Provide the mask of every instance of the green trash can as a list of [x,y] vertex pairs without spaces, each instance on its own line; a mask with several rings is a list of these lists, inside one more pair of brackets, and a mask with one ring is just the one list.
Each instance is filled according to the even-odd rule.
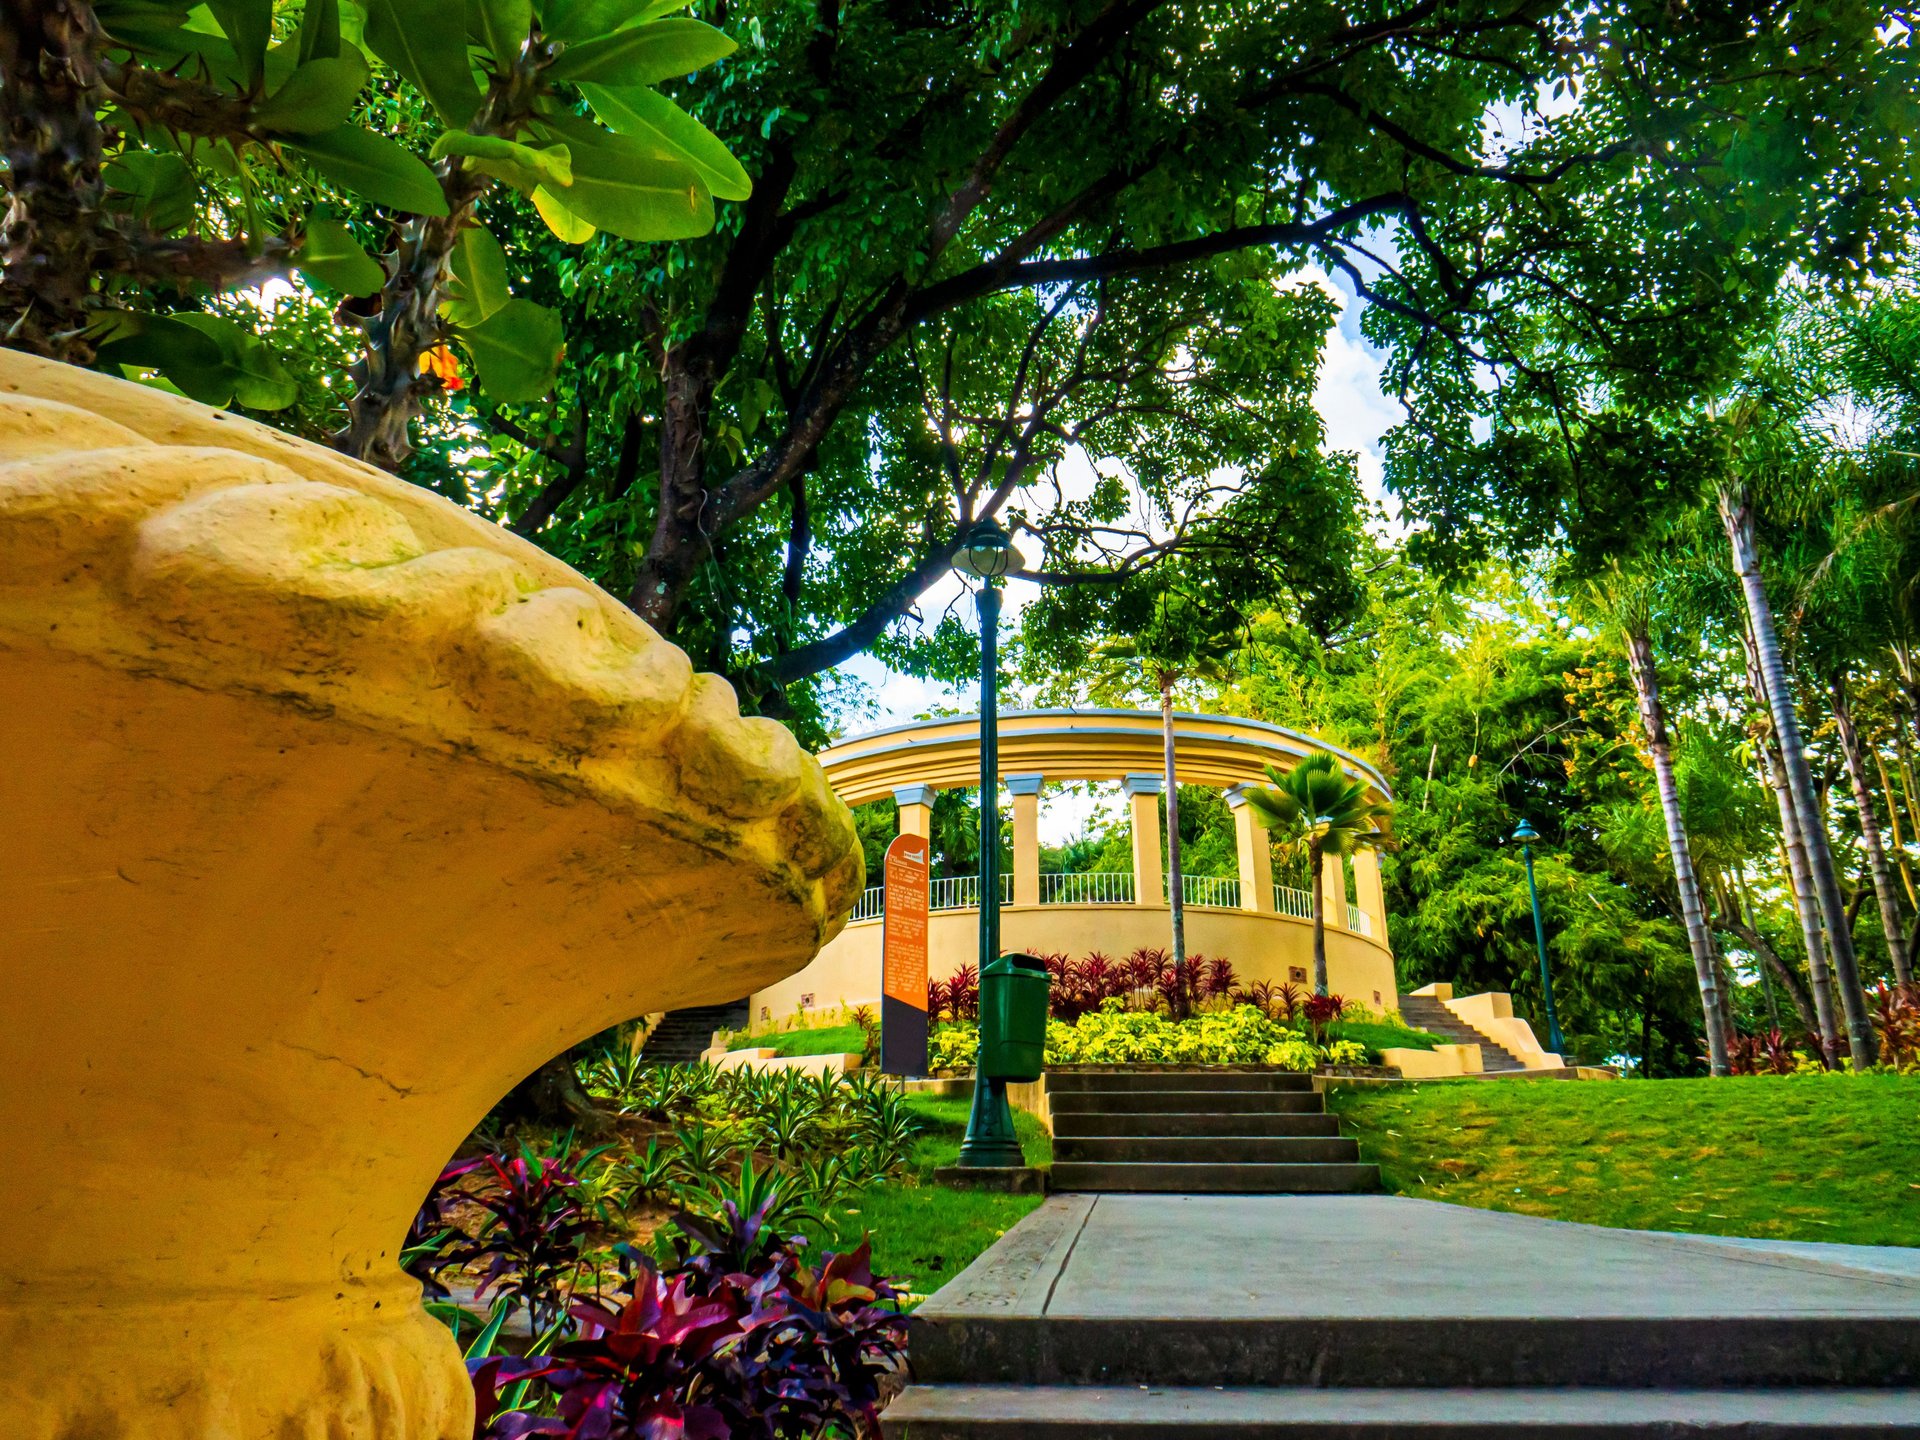
[[980,1048],[980,1071],[986,1079],[1023,1083],[1037,1080],[1043,1074],[1049,995],[1049,979],[1043,961],[1029,954],[1004,954],[984,967],[979,978]]

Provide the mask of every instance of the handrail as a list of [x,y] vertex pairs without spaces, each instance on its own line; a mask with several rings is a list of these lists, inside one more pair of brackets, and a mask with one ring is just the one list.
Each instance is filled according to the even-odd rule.
[[1298,919],[1310,920],[1312,916],[1313,897],[1310,891],[1287,886],[1276,883],[1274,887],[1274,903],[1276,912]]
[[1182,897],[1185,904],[1200,907],[1236,909],[1240,907],[1240,881],[1233,877],[1182,875]]
[[[1133,905],[1137,903],[1133,874],[1129,872],[1041,873],[1040,903],[1046,905]],[[1238,878],[1184,875],[1182,891],[1185,904],[1203,908],[1239,909],[1242,893]],[[937,877],[930,882],[930,911],[978,909],[978,876]],[[1309,891],[1275,883],[1273,887],[1275,913],[1297,919],[1311,920],[1313,895]],[[872,886],[862,892],[849,917],[849,923],[880,918],[884,913],[884,887]],[[1373,935],[1373,919],[1358,906],[1349,902],[1346,907],[1347,929],[1362,935]],[[1011,875],[1001,875],[1003,905],[1013,903],[1013,881]]]
[[1045,904],[1119,904],[1130,905],[1135,903],[1134,875],[1130,872],[1094,872],[1090,873],[1047,873],[1040,876],[1040,903]]

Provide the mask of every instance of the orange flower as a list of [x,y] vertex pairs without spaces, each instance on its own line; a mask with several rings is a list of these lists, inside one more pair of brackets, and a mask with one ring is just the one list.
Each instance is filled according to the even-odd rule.
[[461,373],[458,360],[449,347],[443,344],[435,347],[420,356],[420,369],[423,374],[431,374],[439,380],[446,391],[455,392],[464,389],[465,381]]

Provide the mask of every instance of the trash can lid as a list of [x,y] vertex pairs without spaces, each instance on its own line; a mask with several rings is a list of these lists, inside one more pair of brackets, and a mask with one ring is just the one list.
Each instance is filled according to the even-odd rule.
[[982,970],[982,975],[1032,972],[1045,973],[1045,962],[1036,956],[1023,953],[1006,953],[991,961]]

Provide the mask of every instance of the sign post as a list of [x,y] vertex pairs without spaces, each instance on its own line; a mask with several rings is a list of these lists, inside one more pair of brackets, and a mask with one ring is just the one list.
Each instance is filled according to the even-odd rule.
[[885,852],[883,881],[884,888],[881,1070],[892,1075],[921,1076],[927,1073],[929,1017],[926,1010],[928,983],[929,843],[927,837],[908,834],[896,837]]

